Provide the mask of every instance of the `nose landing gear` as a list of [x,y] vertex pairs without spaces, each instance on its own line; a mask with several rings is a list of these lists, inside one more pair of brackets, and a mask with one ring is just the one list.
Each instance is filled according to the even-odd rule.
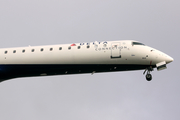
[[152,75],[149,73],[154,70],[153,69],[151,66],[148,68],[146,68],[143,74],[145,74],[147,70],[146,79],[147,81],[151,81],[152,79]]

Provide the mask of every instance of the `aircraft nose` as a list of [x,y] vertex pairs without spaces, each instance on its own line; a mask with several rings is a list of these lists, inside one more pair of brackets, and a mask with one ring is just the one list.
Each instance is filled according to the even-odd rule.
[[168,56],[167,55],[166,62],[167,63],[169,63],[174,61],[174,59],[172,57]]

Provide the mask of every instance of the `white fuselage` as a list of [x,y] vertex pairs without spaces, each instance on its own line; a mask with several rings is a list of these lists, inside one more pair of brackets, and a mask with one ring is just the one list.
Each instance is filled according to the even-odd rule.
[[39,46],[35,46],[12,48],[6,48],[0,49],[0,77],[1,81],[12,78],[21,77],[35,76],[46,75],[71,74],[81,73],[104,72],[116,71],[129,70],[134,70],[145,69],[149,66],[156,67],[157,64],[164,61],[167,63],[174,61],[171,57],[157,50],[150,47],[144,45],[136,41],[128,40],[122,41],[114,41],[86,43],[65,44],[57,45]]

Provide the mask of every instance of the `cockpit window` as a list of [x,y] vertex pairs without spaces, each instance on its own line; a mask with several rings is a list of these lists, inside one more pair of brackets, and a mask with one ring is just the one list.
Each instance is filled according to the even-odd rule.
[[132,45],[143,45],[144,47],[144,44],[137,42],[132,42]]

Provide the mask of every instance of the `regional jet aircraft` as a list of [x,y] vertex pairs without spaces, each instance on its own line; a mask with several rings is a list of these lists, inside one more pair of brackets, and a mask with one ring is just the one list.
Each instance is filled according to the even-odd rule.
[[39,46],[18,47],[14,48],[6,48],[0,49],[0,81],[4,81],[9,79],[21,77],[41,76],[58,75],[62,75],[77,74],[88,73],[95,74],[93,73],[108,72],[125,71],[136,70],[145,70],[143,74],[146,74],[146,78],[149,82],[152,78],[152,76],[149,72],[153,71],[153,68],[157,68],[158,71],[166,68],[166,64],[167,64],[173,61],[173,58],[164,53],[157,50],[153,48],[147,46],[142,43],[132,40],[123,40],[121,41],[111,41],[84,43],[62,44],[57,45]]

